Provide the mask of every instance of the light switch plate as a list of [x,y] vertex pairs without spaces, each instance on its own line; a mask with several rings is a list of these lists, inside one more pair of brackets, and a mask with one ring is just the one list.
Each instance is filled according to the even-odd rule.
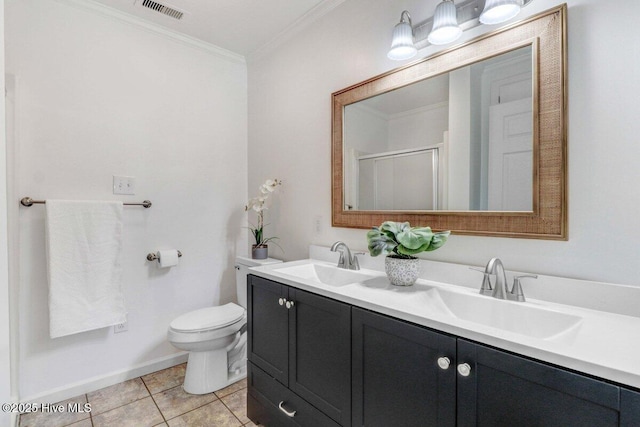
[[318,215],[313,217],[313,228],[315,235],[321,235],[323,230],[322,228],[323,218],[321,215]]
[[135,177],[123,176],[117,176],[113,175],[113,194],[134,195],[135,193]]

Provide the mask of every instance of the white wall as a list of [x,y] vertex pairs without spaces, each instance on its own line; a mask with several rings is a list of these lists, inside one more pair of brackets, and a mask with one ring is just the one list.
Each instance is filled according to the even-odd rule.
[[[0,402],[11,402],[12,398],[10,385],[11,381],[10,339],[9,294],[8,253],[8,240],[7,236],[8,226],[6,215],[2,214],[0,218],[0,336]],[[3,101],[0,105],[0,212],[7,212],[7,183],[6,166],[7,162],[6,147],[5,105]],[[4,40],[4,32],[0,32],[0,87],[5,87]],[[0,416],[0,425],[5,426],[11,424],[11,413],[2,412]],[[0,0],[0,27],[4,28],[4,0]]]
[[389,151],[415,148],[434,145],[443,143],[443,134],[448,128],[449,123],[448,119],[449,115],[448,104],[445,102],[419,108],[415,110],[396,114],[390,117],[389,124]]
[[[612,8],[610,3],[591,0],[568,0],[569,81],[569,238],[568,242],[487,237],[453,236],[443,248],[426,255],[429,259],[484,265],[492,255],[501,257],[508,269],[638,285],[640,226],[637,216],[640,205],[640,170],[637,166],[640,155],[637,95],[640,91],[640,29],[635,22],[640,13],[640,2],[625,1]],[[334,228],[330,227],[331,205],[331,93],[401,65],[386,58],[392,30],[402,9],[408,9],[417,23],[432,14],[438,1],[410,0],[348,0],[276,50],[265,52],[249,61],[249,187],[257,186],[265,177],[276,176],[284,180],[278,211],[270,211],[269,221],[274,234],[280,236],[287,260],[306,257],[308,243],[327,245],[341,239],[353,248],[366,249],[366,230]],[[537,0],[524,9],[521,17],[532,15],[560,4],[558,0]],[[492,29],[485,27],[465,32],[463,40]],[[322,217],[321,231],[316,233],[313,220]],[[437,50],[430,46],[418,54],[423,57]]]
[[[48,336],[47,284],[44,245],[44,205],[19,209],[19,392],[23,400],[169,357],[177,351],[165,340],[169,321],[188,310],[235,300],[234,255],[247,253],[246,215],[243,210],[247,194],[247,95],[246,64],[241,60],[215,54],[69,1],[27,0],[6,4],[6,69],[17,78],[16,194],[41,199],[99,199],[133,201],[152,200],[153,208],[124,207],[124,288],[130,331],[114,335],[111,327],[52,340]],[[161,271],[145,260],[147,253],[165,248],[177,248],[183,252],[179,267]],[[112,195],[112,175],[136,176],[135,196]]]
[[471,152],[471,81],[470,77],[471,73],[470,66],[451,71],[449,79],[449,117],[455,117],[449,124],[448,163],[446,170],[448,174],[448,186],[447,190],[448,210],[470,210],[470,196],[471,190],[470,186],[471,164],[470,160]]
[[389,132],[387,119],[382,114],[376,113],[366,108],[360,108],[356,105],[350,105],[345,108],[344,117],[344,140],[349,142],[348,147],[357,150],[363,154],[370,154],[388,151],[388,146]]

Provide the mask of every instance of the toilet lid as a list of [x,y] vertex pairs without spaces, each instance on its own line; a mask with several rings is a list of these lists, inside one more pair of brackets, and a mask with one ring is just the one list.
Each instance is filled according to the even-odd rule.
[[193,332],[210,329],[218,329],[233,324],[242,318],[245,312],[244,308],[234,303],[227,303],[225,305],[200,309],[186,313],[178,317],[171,322],[170,328],[177,331]]

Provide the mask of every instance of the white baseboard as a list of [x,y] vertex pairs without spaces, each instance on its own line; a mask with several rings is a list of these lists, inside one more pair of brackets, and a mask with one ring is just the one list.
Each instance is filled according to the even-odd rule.
[[108,374],[94,377],[62,387],[54,389],[32,396],[22,398],[20,402],[41,403],[56,403],[62,401],[106,387],[164,369],[186,362],[188,358],[188,352],[180,352],[144,363],[135,366],[130,369],[125,369]]

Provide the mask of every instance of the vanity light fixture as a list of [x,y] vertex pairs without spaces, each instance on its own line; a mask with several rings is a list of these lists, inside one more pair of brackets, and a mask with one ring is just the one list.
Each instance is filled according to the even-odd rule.
[[514,17],[520,12],[522,1],[520,0],[486,0],[485,7],[479,17],[479,20],[482,24],[491,25],[497,24],[505,22]]
[[405,60],[414,57],[419,49],[426,48],[429,44],[436,45],[442,45],[454,42],[461,36],[463,31],[473,28],[481,24],[491,25],[503,23],[515,17],[522,9],[534,0],[458,0],[454,5],[454,0],[442,0],[437,6],[433,17],[413,26],[409,12],[405,10],[401,14],[400,22],[394,27],[392,45],[387,55],[390,60]]
[[393,32],[392,45],[387,55],[389,59],[396,60],[403,60],[411,58],[417,54],[417,49],[414,45],[414,37],[411,19],[409,12],[405,10],[401,14],[401,21],[394,28]]
[[443,0],[436,8],[433,19],[433,28],[428,37],[428,41],[434,45],[443,45],[456,41],[462,34],[462,30],[459,26],[457,20],[457,11],[453,0]]

